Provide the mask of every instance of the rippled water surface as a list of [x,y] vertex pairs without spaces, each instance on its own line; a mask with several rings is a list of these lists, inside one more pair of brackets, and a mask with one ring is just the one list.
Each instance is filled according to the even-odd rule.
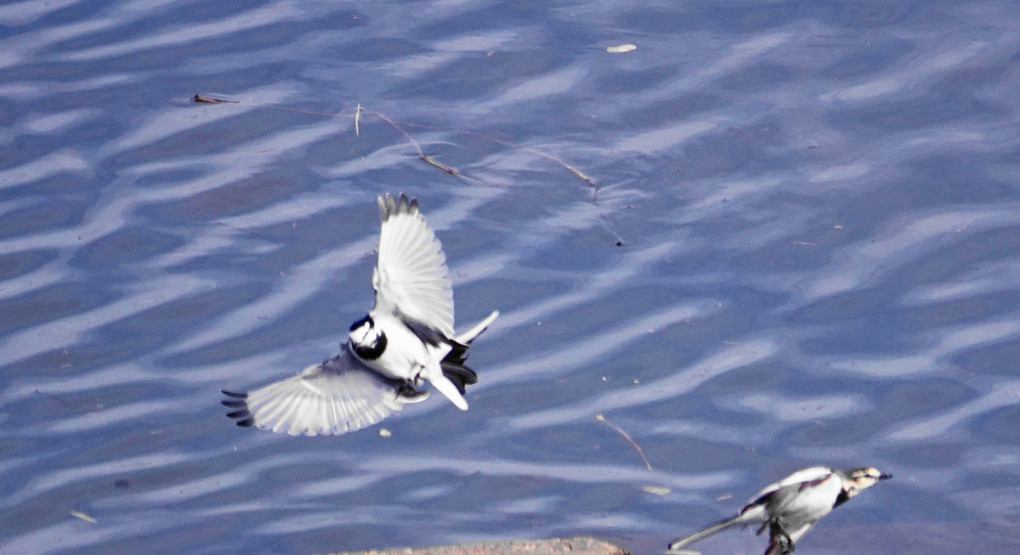
[[[672,537],[732,513],[761,486],[801,466],[872,464],[897,476],[836,511],[802,541],[797,553],[1008,552],[1020,545],[1020,93],[1020,9],[1016,2],[482,2],[31,1],[0,5],[0,553],[103,552],[306,552],[589,533],[617,540],[639,554],[659,552]],[[234,427],[219,404],[220,388],[246,390],[334,355],[350,324],[371,306],[378,193],[402,191],[417,197],[447,252],[462,327],[499,308],[503,316],[475,345],[471,361],[481,377],[465,414],[437,396],[369,429],[341,437],[297,438]],[[762,539],[735,531],[702,544],[706,552],[761,553]],[[628,42],[638,49],[613,55],[605,48]],[[419,153],[458,172],[454,175],[419,159]],[[195,104],[194,94],[230,101]]]

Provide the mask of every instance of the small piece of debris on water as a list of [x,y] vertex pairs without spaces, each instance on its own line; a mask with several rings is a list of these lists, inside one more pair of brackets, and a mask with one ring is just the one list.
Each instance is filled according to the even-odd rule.
[[195,94],[193,97],[193,101],[197,103],[208,103],[212,104],[231,103],[236,103],[236,101],[229,100]]
[[633,51],[637,49],[637,46],[633,44],[621,44],[607,47],[606,50],[609,53],[625,53]]
[[96,519],[84,513],[77,511],[71,511],[70,514],[75,517],[90,523],[97,523]]

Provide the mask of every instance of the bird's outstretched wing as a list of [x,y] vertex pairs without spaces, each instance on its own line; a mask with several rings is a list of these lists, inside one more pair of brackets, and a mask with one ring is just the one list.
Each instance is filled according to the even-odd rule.
[[417,202],[402,194],[396,199],[387,194],[378,198],[381,220],[377,264],[373,274],[373,286],[376,293],[374,310],[382,310],[418,322],[436,330],[447,337],[453,337],[454,310],[452,286],[441,245],[419,211]]
[[309,367],[297,375],[246,393],[222,392],[228,397],[221,402],[232,410],[227,415],[235,419],[238,426],[254,426],[262,429],[294,435],[339,435],[375,424],[401,408],[405,403],[423,400],[426,393],[410,393],[403,384],[386,378],[364,366],[345,348],[340,355],[321,364]]

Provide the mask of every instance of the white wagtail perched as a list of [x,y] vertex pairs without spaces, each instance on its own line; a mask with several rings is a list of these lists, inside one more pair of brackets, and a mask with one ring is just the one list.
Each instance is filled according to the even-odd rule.
[[788,554],[792,552],[796,544],[816,522],[835,508],[881,480],[892,478],[890,474],[883,474],[873,467],[862,467],[844,471],[822,466],[814,466],[797,471],[783,479],[764,488],[733,518],[727,519],[672,542],[665,553],[674,555],[696,553],[680,549],[693,542],[706,538],[732,526],[739,525],[761,524],[756,534],[760,534],[767,528],[770,533],[770,544],[764,555]]
[[293,435],[341,434],[374,424],[408,403],[423,400],[429,393],[418,389],[427,381],[461,410],[469,408],[463,396],[466,386],[477,382],[477,375],[465,365],[470,343],[499,316],[497,310],[462,334],[455,334],[452,287],[441,244],[420,213],[417,202],[401,194],[397,200],[387,195],[377,198],[382,222],[372,283],[375,290],[375,306],[366,316],[353,324],[339,355],[319,365],[310,366],[297,375],[247,393],[222,392],[229,397],[221,402],[233,410],[227,414],[240,426],[252,426]]

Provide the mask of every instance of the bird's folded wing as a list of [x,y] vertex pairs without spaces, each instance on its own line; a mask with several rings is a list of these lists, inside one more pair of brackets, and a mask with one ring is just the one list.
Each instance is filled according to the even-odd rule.
[[823,481],[832,476],[832,469],[822,466],[816,466],[799,470],[780,480],[765,487],[754,496],[748,503],[744,510],[746,510],[750,507],[765,502],[767,497],[778,494],[782,496],[787,496],[796,493],[804,484],[808,484],[819,481]]
[[308,368],[299,375],[273,383],[245,394],[235,394],[224,392],[228,397],[223,404],[236,410],[228,414],[242,426],[255,426],[262,429],[294,435],[338,435],[372,425],[401,409],[404,403],[419,399],[409,399],[402,396],[401,385],[385,378],[353,361],[346,353],[337,358]]
[[388,195],[380,196],[378,201],[382,221],[378,249],[377,265],[373,274],[373,283],[376,293],[376,310],[383,310],[396,314],[398,310],[403,315],[437,330],[447,337],[453,337],[454,312],[452,286],[441,245],[419,211],[417,203],[401,194],[397,200]]

